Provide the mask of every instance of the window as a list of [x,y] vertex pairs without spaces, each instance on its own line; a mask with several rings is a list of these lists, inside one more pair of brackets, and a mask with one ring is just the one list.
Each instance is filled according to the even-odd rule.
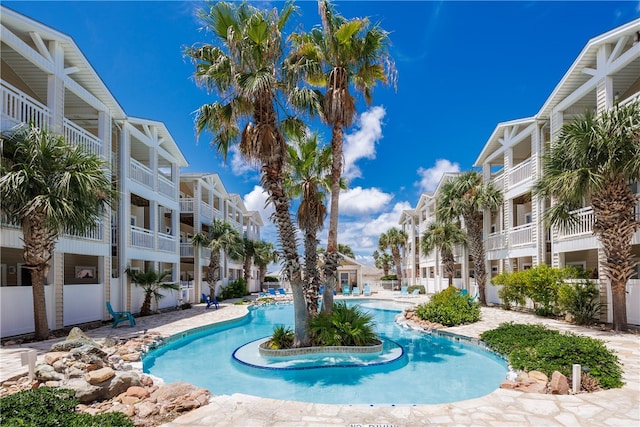
[[532,213],[529,212],[524,215],[524,220],[525,224],[528,224],[532,222]]

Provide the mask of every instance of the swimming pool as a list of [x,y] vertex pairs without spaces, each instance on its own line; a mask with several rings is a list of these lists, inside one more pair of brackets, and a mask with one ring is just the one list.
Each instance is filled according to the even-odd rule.
[[352,366],[312,368],[305,366],[299,369],[267,369],[248,366],[234,359],[233,354],[238,348],[271,334],[275,324],[293,325],[293,305],[281,305],[256,307],[244,318],[189,335],[149,352],[143,359],[144,372],[162,378],[167,382],[184,381],[209,389],[212,394],[226,394],[240,393],[276,399],[335,404],[427,404],[444,403],[480,397],[497,389],[507,373],[507,364],[502,359],[475,346],[463,342],[404,329],[395,323],[395,317],[402,310],[402,305],[372,300],[350,300],[350,304],[359,303],[363,309],[373,314],[378,333],[386,340],[400,345],[404,351],[401,357],[391,357],[388,362],[366,366]]

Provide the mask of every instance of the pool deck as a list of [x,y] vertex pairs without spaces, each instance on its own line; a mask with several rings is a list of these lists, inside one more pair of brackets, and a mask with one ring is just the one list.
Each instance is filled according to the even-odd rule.
[[[482,321],[470,325],[448,328],[449,332],[475,338],[482,332],[493,328],[504,322],[539,323],[554,329],[572,332],[604,340],[608,347],[616,351],[623,364],[625,385],[619,389],[565,396],[526,393],[500,389],[480,398],[445,404],[419,405],[334,405],[275,400],[240,394],[213,396],[209,404],[177,418],[164,426],[168,427],[229,426],[414,426],[436,425],[457,426],[625,426],[640,426],[640,334],[622,334],[577,326],[528,314],[492,308],[482,308]],[[172,312],[136,319],[136,327],[120,326],[115,329],[108,326],[86,331],[91,338],[128,338],[154,331],[166,335],[172,335],[200,326],[241,317],[247,313],[247,306],[237,305],[224,301],[218,310],[205,310],[204,304],[195,305],[192,309]],[[20,353],[28,349],[35,349],[41,358],[58,339],[26,344],[20,347],[6,346],[0,347],[0,382],[27,372],[20,364]],[[374,290],[373,298],[418,303],[424,301],[424,297],[400,297],[394,292]],[[224,382],[224,373],[218,373],[219,380]]]

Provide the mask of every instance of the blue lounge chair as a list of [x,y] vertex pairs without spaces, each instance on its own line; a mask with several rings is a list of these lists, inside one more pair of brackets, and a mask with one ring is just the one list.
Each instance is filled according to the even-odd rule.
[[348,285],[345,285],[343,288],[342,294],[345,295],[350,295],[350,289]]
[[467,289],[463,289],[460,291],[460,295],[463,296],[467,296],[468,294],[468,293]]
[[370,296],[371,294],[371,289],[369,285],[367,284],[364,285],[363,294],[365,296]]
[[285,290],[282,288],[278,288],[278,291],[279,295],[284,296],[286,296],[287,295]]
[[206,309],[211,308],[209,307],[214,306],[216,310],[217,309],[219,308],[219,303],[215,297],[211,298],[205,294],[203,292],[202,296],[205,303],[206,302],[207,304]]
[[352,296],[359,296],[360,294],[360,292],[359,287],[355,286],[352,291]]
[[276,297],[277,295],[275,291],[275,289],[271,288],[269,288],[268,291],[270,295]]
[[131,327],[135,326],[135,320],[131,312],[126,311],[116,312],[113,309],[109,301],[105,303],[110,314],[113,318],[113,323],[112,328],[116,327],[118,323],[125,321],[129,321]]
[[418,289],[414,289],[411,294],[411,296],[419,296],[420,292],[420,290]]
[[403,297],[407,297],[409,296],[408,291],[408,286],[402,286],[401,289],[400,296]]

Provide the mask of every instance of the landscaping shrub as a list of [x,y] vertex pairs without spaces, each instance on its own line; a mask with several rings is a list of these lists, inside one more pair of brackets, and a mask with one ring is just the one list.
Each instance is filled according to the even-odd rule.
[[479,303],[473,301],[467,296],[461,295],[455,287],[451,286],[446,289],[433,295],[430,302],[417,307],[415,312],[420,319],[446,326],[453,326],[476,322],[480,320],[480,307]]
[[563,283],[563,281],[567,274],[565,270],[556,268],[551,268],[544,264],[540,264],[528,270],[524,271],[524,275],[526,287],[526,294],[534,303],[536,314],[543,316],[552,316],[556,305],[558,294],[558,290]]
[[265,276],[264,281],[265,282],[279,282],[279,279],[277,277],[271,276]]
[[526,282],[524,278],[525,271],[510,273],[504,272],[494,277],[491,282],[494,285],[502,285],[502,288],[497,292],[499,297],[502,301],[504,309],[509,310],[511,309],[512,305],[524,306],[526,302]]
[[239,278],[227,286],[223,288],[220,299],[225,300],[225,299],[240,298],[249,294],[246,287],[246,283],[244,278]]
[[291,348],[293,344],[295,338],[294,333],[292,329],[283,325],[276,325],[273,330],[273,333],[269,342],[269,347],[272,349],[282,349]]
[[588,369],[589,375],[597,380],[600,386],[605,389],[618,388],[623,385],[621,364],[617,356],[611,351],[607,349],[602,340],[579,336],[570,333],[562,334],[558,331],[550,330],[540,325],[527,325],[506,323],[495,329],[483,333],[479,336],[491,349],[507,357],[513,368],[527,371],[536,370],[543,372],[550,377],[556,370],[571,379],[573,364],[579,364],[584,368]]
[[397,275],[395,274],[391,274],[389,275],[383,276],[379,279],[382,281],[392,281],[397,280]]
[[73,390],[47,387],[42,387],[37,389],[23,391],[4,397],[0,399],[0,425],[7,426],[42,427],[133,427],[133,423],[124,414],[117,412],[95,415],[76,413],[75,408],[78,403]]
[[564,284],[559,288],[558,295],[558,305],[561,310],[572,315],[576,324],[581,325],[587,325],[595,323],[598,319],[602,305],[599,300],[599,292],[598,287],[594,282],[588,281],[569,284]]
[[374,344],[378,342],[378,338],[374,330],[375,326],[372,321],[373,317],[368,313],[364,312],[356,305],[349,307],[345,303],[335,303],[332,314],[320,313],[309,320],[309,331],[312,337],[313,344],[319,346],[364,346]]

